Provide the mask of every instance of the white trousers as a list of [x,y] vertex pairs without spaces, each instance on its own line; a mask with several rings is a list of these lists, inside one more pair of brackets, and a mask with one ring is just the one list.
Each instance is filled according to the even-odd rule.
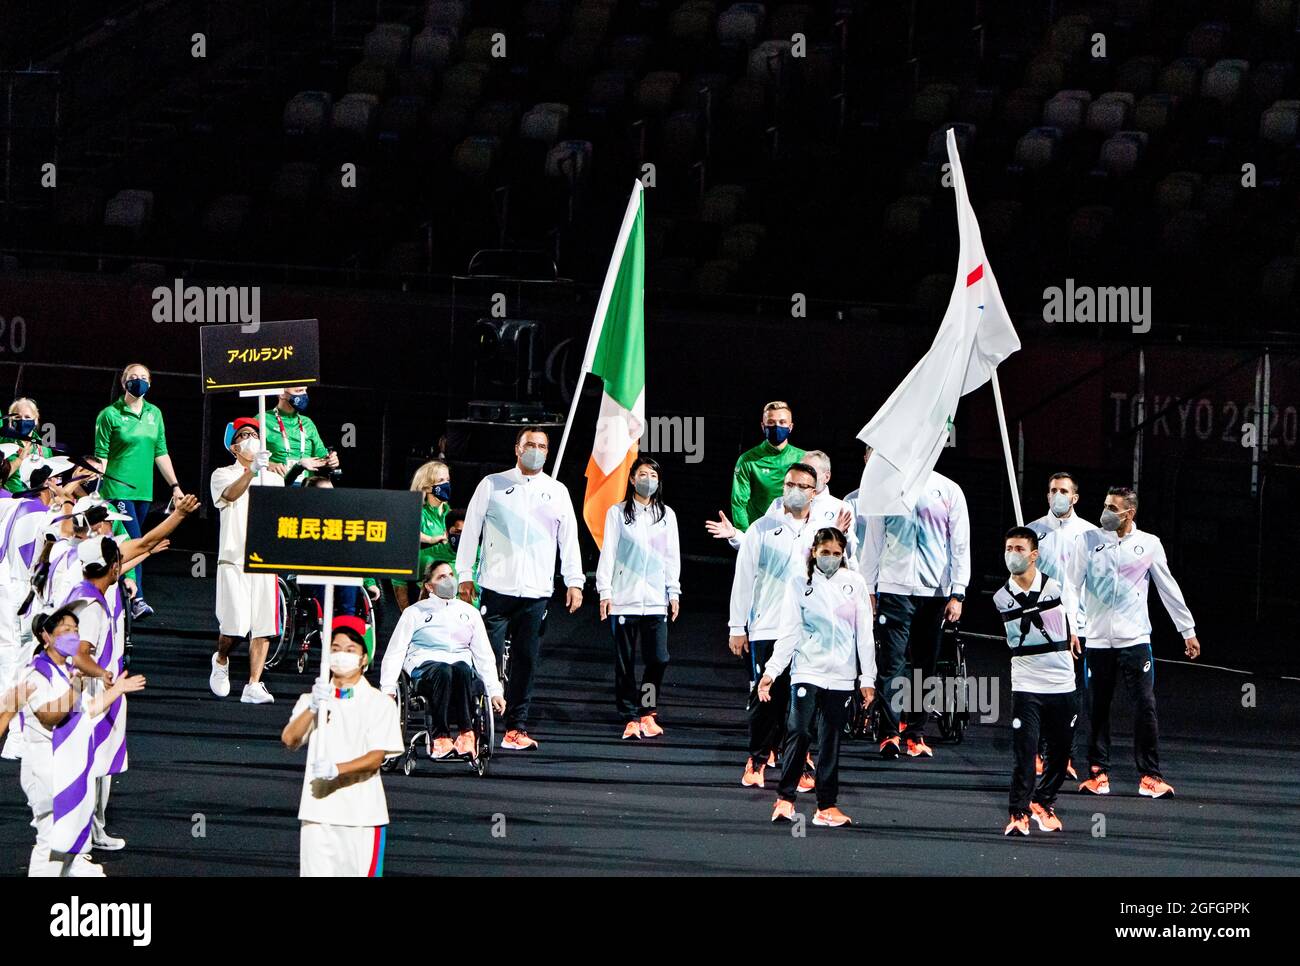
[[304,821],[301,825],[300,848],[300,877],[378,877],[382,875],[383,856],[386,827],[344,826]]

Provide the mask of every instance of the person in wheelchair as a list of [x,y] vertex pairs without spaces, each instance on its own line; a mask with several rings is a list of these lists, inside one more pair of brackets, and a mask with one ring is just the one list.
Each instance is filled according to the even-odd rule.
[[[432,758],[439,759],[454,756],[476,758],[478,737],[473,730],[476,676],[481,682],[497,715],[505,712],[504,690],[498,675],[496,661],[480,612],[457,596],[458,586],[451,563],[437,560],[426,572],[422,587],[426,595],[403,611],[388,645],[381,666],[380,686],[383,693],[396,697],[400,675],[404,670],[410,677],[412,690],[426,699],[432,724]],[[450,736],[453,724],[459,731],[454,743]]]

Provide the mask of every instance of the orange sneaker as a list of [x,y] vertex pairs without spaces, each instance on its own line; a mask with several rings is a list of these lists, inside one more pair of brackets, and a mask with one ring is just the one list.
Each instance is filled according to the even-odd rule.
[[815,812],[812,824],[827,827],[837,827],[852,824],[852,820],[835,806],[825,809],[819,809]]
[[449,737],[440,737],[433,740],[430,755],[435,760],[448,757],[453,751],[453,740]]
[[798,792],[805,793],[815,791],[815,778],[813,774],[806,771],[800,777],[797,788]]
[[815,763],[810,752],[806,756],[806,770],[815,773],[816,769]]
[[1109,781],[1106,773],[1099,770],[1094,767],[1090,778],[1079,785],[1079,791],[1085,791],[1097,795],[1106,795],[1110,793]]
[[1017,816],[1011,816],[1010,820],[1004,830],[1004,836],[1010,836],[1018,833],[1024,836],[1029,836],[1029,819],[1028,815],[1022,814]]
[[1043,806],[1035,802],[1031,802],[1031,815],[1041,831],[1048,832],[1063,831],[1063,825],[1052,808]]
[[796,814],[793,803],[778,797],[771,818],[772,823],[782,820],[793,822]]
[[1076,769],[1074,768],[1072,760],[1067,760],[1066,773],[1069,778],[1073,780],[1078,780],[1078,775]]
[[765,766],[761,766],[755,769],[752,760],[747,759],[743,776],[741,782],[742,786],[764,788],[764,774]]
[[472,759],[477,757],[477,740],[475,732],[471,730],[460,731],[454,745],[454,753],[462,757]]
[[900,720],[899,725],[899,730],[900,734],[905,733],[908,727],[907,721]]
[[538,742],[530,737],[526,731],[519,729],[512,729],[507,731],[502,740],[501,747],[508,750],[532,750],[538,748]]
[[899,737],[895,736],[882,741],[879,746],[879,750],[883,758],[890,759],[895,759],[899,757],[901,753],[901,741]]
[[626,723],[625,727],[622,734],[622,739],[640,739],[642,735],[640,721],[634,720]]
[[640,718],[640,727],[642,736],[647,738],[660,736],[664,733],[664,729],[658,725],[656,715],[647,715]]
[[777,761],[776,755],[774,750],[769,752],[769,754],[766,767],[776,767]]
[[1139,786],[1139,795],[1144,797],[1159,798],[1166,795],[1174,796],[1174,788],[1163,780],[1152,776],[1143,776]]
[[909,757],[917,757],[923,755],[933,758],[933,751],[924,740],[923,736],[916,739],[908,738],[906,742],[907,753]]
[[1041,755],[1036,755],[1035,768],[1035,772],[1036,776],[1042,776],[1044,772],[1044,761]]

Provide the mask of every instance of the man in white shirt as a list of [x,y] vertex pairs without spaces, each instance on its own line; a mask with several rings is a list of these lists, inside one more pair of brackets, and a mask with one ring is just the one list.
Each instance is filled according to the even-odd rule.
[[[1009,798],[1009,821],[1003,835],[1028,835],[1031,816],[1043,832],[1062,831],[1062,825],[1053,808],[1064,779],[1077,707],[1074,660],[1070,650],[1069,626],[1062,608],[1060,583],[1037,569],[1038,541],[1033,529],[1017,526],[1008,531],[1004,540],[1004,561],[1011,578],[995,593],[993,602],[1003,621],[1011,658],[1013,770]],[[1035,761],[1041,742],[1045,746],[1043,780],[1037,782]]]
[[[1140,778],[1139,795],[1159,799],[1175,790],[1163,780],[1158,759],[1158,730],[1154,686],[1155,666],[1151,646],[1151,626],[1147,596],[1149,584],[1154,583],[1163,603],[1185,643],[1185,654],[1192,660],[1201,654],[1193,618],[1171,573],[1162,543],[1155,535],[1138,530],[1134,524],[1138,503],[1135,491],[1119,485],[1108,490],[1099,530],[1086,532],[1075,538],[1063,587],[1063,599],[1073,626],[1081,609],[1087,614],[1088,628],[1086,638],[1091,735],[1089,754],[1090,774],[1079,790],[1101,795],[1109,793],[1110,745],[1110,708],[1117,679],[1121,678],[1135,705],[1134,758]],[[1076,653],[1081,649],[1078,635],[1071,637]]]
[[282,476],[266,471],[270,455],[262,445],[257,419],[242,416],[227,427],[226,446],[237,462],[213,471],[211,478],[211,496],[220,513],[218,562],[216,582],[216,613],[219,624],[218,649],[212,656],[209,687],[220,698],[229,695],[229,654],[239,640],[249,636],[250,678],[241,695],[241,703],[267,704],[275,699],[260,680],[271,637],[280,632],[277,585],[274,574],[251,574],[244,571],[250,486],[285,486]]
[[[331,632],[330,655],[331,680],[327,685],[318,680],[309,694],[301,695],[281,736],[285,747],[296,750],[307,743],[307,766],[300,799],[300,877],[382,877],[388,812],[379,769],[385,758],[404,751],[396,703],[366,682],[364,671],[373,657],[365,638],[349,623],[357,618],[342,617]],[[317,728],[318,712],[324,711],[322,726]]]
[[[1082,518],[1077,511],[1079,492],[1077,482],[1070,472],[1060,471],[1050,477],[1047,495],[1048,513],[1026,525],[1038,538],[1037,570],[1060,583],[1064,582],[1067,563],[1075,539],[1079,534],[1097,529],[1096,525]],[[1073,762],[1086,760],[1089,740],[1088,711],[1085,697],[1086,659],[1074,662],[1079,710],[1074,732],[1071,758],[1066,767],[1069,778],[1078,779]],[[1086,614],[1080,613],[1078,625],[1071,629],[1082,640],[1086,640]]]
[[459,597],[467,603],[473,601],[476,557],[481,547],[478,575],[481,611],[493,649],[499,662],[508,632],[511,641],[506,728],[500,747],[509,750],[533,750],[539,745],[528,733],[531,698],[539,657],[541,628],[549,599],[554,591],[555,559],[558,552],[569,614],[580,607],[585,579],[579,551],[576,518],[567,489],[542,470],[550,448],[546,431],[532,425],[518,431],[515,448],[516,464],[511,470],[486,476],[479,484],[467,508],[456,560]]
[[[856,497],[856,491],[843,501],[830,494],[831,463],[829,456],[824,451],[814,450],[806,453],[802,462],[816,471],[818,481],[809,511],[811,517],[818,527],[834,527],[844,533],[849,542],[847,552],[848,559],[853,558],[857,544],[853,529],[855,511],[853,501]],[[739,549],[742,532],[736,528],[724,513],[720,512],[718,521],[705,521],[706,530],[716,539],[726,539],[732,549]],[[783,511],[783,497],[776,497],[766,511],[766,515],[779,517]]]
[[[765,788],[765,767],[784,742],[791,687],[788,668],[776,678],[769,701],[760,700],[758,688],[782,627],[788,584],[807,578],[807,560],[817,528],[809,516],[817,479],[816,470],[804,463],[793,463],[787,469],[783,484],[783,508],[780,515],[766,514],[744,531],[734,573],[729,612],[729,648],[735,656],[750,655],[751,684],[747,707],[749,728],[748,755],[740,783],[746,787]],[[806,791],[815,787],[810,775],[800,786]]]
[[859,549],[860,568],[869,588],[874,589],[873,606],[881,634],[878,695],[884,736],[879,749],[884,758],[897,758],[903,752],[901,723],[906,710],[899,705],[911,704],[912,714],[906,723],[906,753],[910,757],[934,755],[924,736],[928,713],[920,708],[921,695],[910,694],[910,682],[906,676],[907,654],[910,648],[913,666],[920,669],[925,680],[933,677],[945,623],[959,621],[971,570],[967,508],[964,494],[958,484],[936,472],[931,472],[910,515],[868,516],[863,544]]

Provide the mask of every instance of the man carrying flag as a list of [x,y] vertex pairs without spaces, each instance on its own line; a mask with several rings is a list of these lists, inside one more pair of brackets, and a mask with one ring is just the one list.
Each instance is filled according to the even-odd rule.
[[[996,365],[1020,347],[987,258],[968,194],[953,132],[947,134],[959,232],[959,262],[951,300],[931,347],[857,436],[869,447],[855,512],[866,519],[861,568],[868,585],[879,592],[876,610],[884,635],[879,663],[879,686],[886,729],[880,752],[890,758],[901,753],[899,712],[908,695],[903,693],[906,650],[911,641],[913,664],[932,675],[944,620],[960,620],[965,590],[970,578],[969,531],[964,495],[956,484],[933,471],[951,430],[959,399],[992,378],[996,392]],[[909,756],[933,755],[924,738],[925,713],[914,717],[906,746]],[[1003,426],[1004,451],[1010,456]]]

